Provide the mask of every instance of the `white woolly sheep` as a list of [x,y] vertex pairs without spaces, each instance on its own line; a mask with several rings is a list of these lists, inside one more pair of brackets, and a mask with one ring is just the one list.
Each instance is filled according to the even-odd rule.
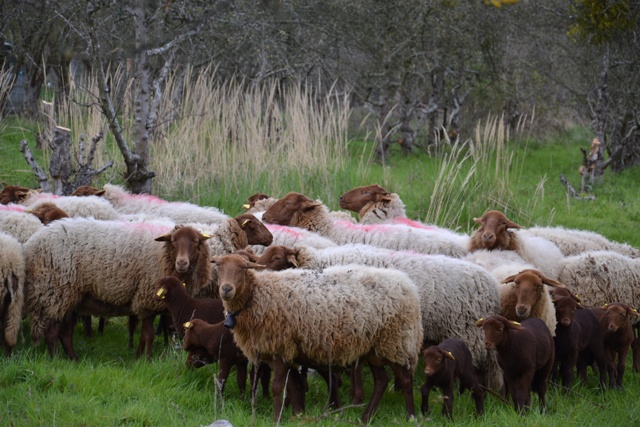
[[470,253],[480,249],[492,250],[514,251],[537,269],[541,271],[548,277],[557,278],[559,262],[563,257],[562,251],[551,241],[538,237],[520,235],[510,229],[523,227],[511,221],[500,211],[493,210],[487,212],[480,218],[473,218],[481,226],[470,236],[468,249]]
[[534,227],[518,230],[518,234],[525,236],[534,236],[546,239],[556,244],[564,256],[571,256],[580,254],[584,252],[608,250],[618,252],[624,255],[634,258],[640,257],[640,249],[636,248],[625,243],[619,243],[608,239],[602,235],[592,231],[572,229],[568,229],[561,226],[555,227]]
[[132,194],[122,187],[110,184],[105,184],[103,188],[105,192],[102,196],[112,204],[118,212],[126,214],[144,214],[150,217],[168,218],[179,224],[197,223],[208,224],[219,224],[231,218],[215,207],[204,207],[192,203],[180,202],[171,202],[146,194]]
[[275,224],[294,226],[316,232],[323,236],[327,237],[339,244],[354,243],[362,243],[394,250],[410,250],[430,254],[441,254],[459,258],[467,254],[467,249],[456,240],[451,240],[448,235],[432,230],[409,227],[401,225],[367,225],[355,224],[345,221],[334,221],[328,213],[328,209],[319,201],[314,201],[302,194],[292,192],[277,201],[263,214],[263,221]]
[[166,222],[154,222],[136,223],[74,218],[56,221],[33,235],[24,246],[27,276],[27,310],[31,318],[31,333],[35,342],[45,335],[49,352],[53,355],[59,338],[70,359],[77,359],[72,344],[72,329],[75,314],[105,316],[136,315],[142,322],[141,338],[137,351],[137,357],[146,349],[150,359],[154,334],[153,321],[155,315],[166,311],[165,305],[153,297],[160,277],[174,275],[185,283],[192,294],[209,283],[211,276],[210,251],[205,242],[209,237],[201,234],[191,227],[175,226]]
[[[255,272],[261,265],[249,262],[238,254],[212,258],[218,266],[220,295],[229,314],[228,325],[233,327],[234,340],[253,364],[261,360],[268,361],[274,371],[273,388],[275,421],[279,421],[282,405],[282,392],[285,376],[293,363],[303,361],[306,366],[347,367],[363,360],[368,362],[374,378],[374,388],[370,402],[362,416],[363,423],[369,421],[386,387],[388,380],[383,366],[390,365],[402,383],[407,415],[415,416],[413,393],[413,373],[417,363],[423,335],[420,315],[419,298],[414,284],[405,273],[395,270],[373,268],[360,265],[337,266],[321,270],[296,270]],[[294,392],[290,397],[294,414],[304,410],[304,393],[300,401]]]
[[0,276],[0,345],[5,346],[5,350],[7,357],[11,355],[12,348],[16,345],[23,317],[25,276],[25,264],[22,245],[20,242],[10,235],[0,232]]
[[448,338],[457,337],[466,341],[472,353],[474,366],[482,377],[483,383],[493,388],[500,388],[501,378],[495,357],[484,349],[484,336],[475,326],[475,321],[479,318],[498,313],[500,309],[500,301],[498,293],[498,281],[481,267],[463,260],[439,255],[428,255],[406,251],[392,251],[360,244],[339,246],[334,248],[322,249],[300,246],[293,248],[271,245],[256,262],[274,270],[280,270],[293,267],[312,269],[322,269],[330,266],[350,264],[361,264],[373,267],[395,269],[406,272],[416,285],[420,299],[424,337],[424,343],[437,344]]
[[37,231],[44,227],[44,226],[37,217],[27,212],[25,207],[18,205],[11,204],[9,205],[0,205],[0,231],[10,235],[17,239],[20,243],[24,243]]

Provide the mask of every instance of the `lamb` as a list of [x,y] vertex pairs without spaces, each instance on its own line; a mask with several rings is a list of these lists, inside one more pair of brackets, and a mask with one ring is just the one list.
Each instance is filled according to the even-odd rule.
[[548,291],[545,286],[558,287],[564,287],[562,283],[546,277],[540,271],[533,269],[526,269],[515,275],[509,276],[502,281],[499,289],[501,304],[500,314],[510,320],[515,321],[519,321],[528,318],[539,318],[544,321],[553,336],[555,336],[555,328],[557,323],[554,306]]
[[168,218],[179,224],[198,223],[213,225],[222,223],[231,218],[218,209],[213,207],[203,207],[195,204],[183,202],[171,202],[146,194],[132,194],[122,187],[110,184],[105,184],[103,188],[105,191],[102,196],[112,204],[118,212],[126,214],[144,214],[149,217],[164,218]]
[[557,278],[559,267],[559,261],[563,258],[562,251],[553,243],[543,238],[531,236],[526,237],[509,229],[518,229],[523,227],[511,221],[500,211],[492,210],[487,212],[480,218],[474,218],[475,222],[481,225],[470,237],[468,249],[470,253],[482,249],[491,250],[514,251],[537,269],[541,271],[548,277]]
[[61,209],[55,204],[51,202],[42,202],[37,204],[32,208],[26,211],[30,213],[37,217],[41,221],[43,225],[47,225],[52,222],[56,220],[64,218],[68,218],[69,216],[65,211]]
[[442,389],[444,396],[444,401],[441,413],[448,418],[453,418],[454,385],[457,378],[460,382],[459,392],[463,393],[464,389],[469,389],[475,402],[476,414],[480,415],[484,413],[484,393],[472,365],[472,356],[465,342],[461,339],[449,338],[438,345],[429,347],[422,352],[425,363],[425,369],[426,383],[421,387],[422,403],[421,408],[424,415],[429,414],[429,397],[432,387],[438,387]]
[[472,353],[474,367],[482,376],[482,383],[497,389],[501,384],[501,378],[495,357],[485,350],[482,333],[473,326],[477,318],[497,313],[501,307],[498,292],[498,282],[483,268],[462,260],[439,255],[428,255],[405,251],[396,252],[360,244],[340,246],[323,250],[310,247],[301,246],[293,248],[276,245],[270,246],[256,262],[274,271],[289,268],[324,269],[330,266],[350,264],[362,264],[374,267],[401,270],[408,274],[417,286],[422,314],[423,338],[424,343],[436,344],[450,337],[457,337],[465,340]]
[[595,361],[599,369],[601,387],[605,387],[607,383],[607,363],[604,351],[603,339],[600,333],[599,322],[592,310],[582,307],[573,296],[560,296],[556,294],[553,300],[556,310],[556,316],[558,320],[555,339],[555,358],[553,370],[554,375],[558,372],[564,387],[571,387],[575,368],[584,383],[587,378],[587,367]]
[[241,350],[236,346],[231,330],[224,325],[224,321],[216,322],[215,324],[211,324],[201,319],[196,318],[181,325],[185,331],[183,349],[189,352],[189,354],[202,348],[206,349],[207,353],[212,356],[212,359],[219,362],[218,382],[220,386],[220,393],[223,394],[226,381],[233,366],[237,366],[237,385],[241,393],[244,394],[246,388],[248,360]]
[[299,193],[291,192],[272,205],[263,215],[263,221],[275,224],[300,227],[320,234],[331,239],[340,245],[348,243],[362,243],[394,250],[410,250],[430,254],[441,254],[459,258],[465,256],[468,250],[457,241],[436,231],[416,228],[399,225],[364,225],[354,224],[344,221],[334,221],[328,213],[328,209],[321,202],[313,200]]
[[[275,421],[279,421],[283,402],[281,395],[286,374],[291,370],[293,382],[298,382],[290,364],[303,361],[306,366],[347,367],[361,360],[368,362],[374,378],[374,388],[371,399],[362,416],[364,424],[369,421],[386,387],[387,379],[384,366],[388,364],[402,381],[407,416],[415,416],[411,379],[417,363],[423,336],[418,295],[415,286],[406,274],[396,270],[387,270],[355,265],[329,267],[321,271],[289,270],[277,272],[254,272],[264,266],[247,261],[238,254],[212,258],[218,267],[220,293],[225,309],[229,312],[227,324],[232,327],[236,343],[253,364],[261,360],[268,361],[274,372],[272,387]],[[304,410],[304,395],[291,394],[292,411],[296,413]]]
[[537,318],[529,318],[519,323],[511,321],[500,315],[495,315],[477,321],[476,325],[484,330],[485,338],[485,344],[488,349],[496,349],[498,361],[503,371],[507,388],[512,398],[515,410],[519,413],[523,413],[525,408],[530,407],[531,396],[529,391],[534,390],[539,396],[540,409],[544,410],[546,406],[546,392],[555,354],[555,348],[552,336],[548,328],[542,320]]
[[40,220],[35,216],[28,213],[26,208],[22,206],[10,204],[11,205],[0,205],[0,231],[12,236],[18,240],[23,245],[30,237],[44,226]]
[[614,251],[633,258],[640,258],[640,249],[631,246],[625,243],[619,243],[608,239],[602,235],[593,231],[570,229],[560,226],[555,227],[532,227],[525,229],[519,230],[518,233],[524,236],[535,236],[543,238],[552,242],[558,246],[564,256],[571,256],[578,255],[584,252],[599,251]]
[[[68,357],[73,360],[77,359],[72,343],[72,330],[75,313],[82,315],[110,316],[136,315],[142,322],[140,342],[136,354],[138,358],[146,349],[147,359],[151,357],[153,337],[153,318],[166,310],[164,304],[153,297],[158,280],[163,276],[174,275],[187,284],[188,291],[194,293],[209,283],[211,277],[210,252],[206,240],[210,238],[187,226],[176,226],[167,222],[153,222],[135,223],[73,218],[59,220],[37,232],[24,244],[28,288],[27,311],[31,317],[31,335],[35,342],[45,335],[49,353],[53,355],[59,338]],[[100,267],[95,267],[99,259]]]
[[25,277],[25,264],[22,245],[18,240],[7,234],[0,232],[0,276],[0,344],[5,348],[5,352],[7,357],[11,355],[13,347],[16,345],[23,317]]
[[637,311],[626,304],[618,302],[614,302],[609,304],[605,304],[595,315],[599,317],[600,331],[604,344],[604,348],[607,359],[609,374],[609,386],[617,388],[622,388],[623,381],[626,365],[626,357],[634,337],[630,319],[632,317],[636,318],[640,316]]

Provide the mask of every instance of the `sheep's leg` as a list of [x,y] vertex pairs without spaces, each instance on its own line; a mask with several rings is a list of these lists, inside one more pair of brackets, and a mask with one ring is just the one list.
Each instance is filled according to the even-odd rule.
[[98,331],[99,335],[103,335],[106,322],[106,318],[105,317],[101,317],[99,318]]
[[247,378],[248,364],[248,360],[241,360],[236,363],[236,377],[238,389],[239,389],[242,396],[244,396],[246,389]]
[[69,358],[74,361],[78,359],[77,355],[74,350],[73,345],[73,333],[77,318],[74,312],[70,317],[62,322],[61,325],[59,337],[60,341],[65,352]]
[[349,370],[350,376],[350,395],[352,399],[352,403],[355,405],[361,404],[364,399],[364,395],[362,375],[362,366],[361,362],[357,362],[356,365],[352,366]]
[[258,366],[252,365],[250,376],[251,378],[251,387],[252,399],[255,399],[258,388],[260,386],[262,387],[263,397],[269,399],[269,389],[271,378],[271,368],[265,363],[260,363]]
[[287,378],[287,374],[289,370],[289,366],[284,363],[281,359],[276,358],[270,363],[270,367],[273,371],[272,390],[274,405],[274,420],[277,425],[280,422],[282,410],[283,410],[283,397],[282,393],[284,389]]
[[632,370],[635,372],[640,372],[640,324],[634,324],[633,327],[633,332],[634,338],[631,345],[632,351],[632,362],[633,360]]
[[133,315],[132,315],[128,317],[128,321],[129,343],[129,348],[133,350],[134,344],[134,339],[135,331],[138,321],[138,320],[137,316]]
[[60,321],[52,321],[46,331],[45,336],[45,340],[47,347],[49,353],[52,358],[54,357],[57,351],[58,344],[58,340],[62,326]]
[[616,388],[622,388],[623,384],[623,377],[625,372],[626,366],[626,359],[628,352],[628,347],[626,350],[618,354],[618,361],[616,371],[617,375],[616,380]]
[[373,413],[377,407],[388,384],[389,379],[385,370],[384,366],[374,366],[373,364],[369,364],[373,379],[373,390],[371,398],[360,420],[365,424],[368,423]]
[[430,411],[429,404],[429,398],[432,387],[433,389],[433,384],[427,377],[426,381],[420,389],[422,399],[421,404],[421,411],[424,416],[428,415]]
[[89,315],[83,315],[82,318],[83,325],[86,337],[91,338],[93,337],[92,328],[92,317]]
[[339,387],[339,377],[330,369],[326,369],[320,368],[316,371],[320,374],[327,384],[329,392],[329,407],[334,408],[339,408],[340,406],[338,387]]
[[155,316],[148,316],[142,320],[141,328],[140,339],[139,345],[136,354],[136,358],[138,358],[142,355],[146,347],[147,358],[150,362],[152,354],[152,346],[154,338],[154,328],[153,321]]
[[463,374],[460,378],[460,388],[462,389],[463,387],[469,390],[475,403],[476,410],[476,414],[480,415],[484,413],[484,392],[478,380],[472,376],[466,375]]
[[[415,410],[413,392],[413,374],[408,368],[395,364],[391,364],[391,367],[394,373],[395,378],[400,379],[402,386],[402,391],[405,399],[406,415],[408,419],[415,418]],[[453,382],[452,380],[451,391],[451,403],[453,400]]]
[[567,355],[564,361],[562,361],[560,373],[563,386],[570,387],[573,381],[574,369],[577,363],[577,357],[578,355],[576,350],[575,354]]
[[287,396],[290,400],[293,415],[295,415],[303,413],[305,409],[306,385],[298,369],[290,368],[288,375],[288,379],[286,383]]
[[233,364],[228,358],[224,357],[219,359],[219,366],[218,383],[220,387],[220,395],[223,395],[224,391],[224,387],[228,378],[231,369]]

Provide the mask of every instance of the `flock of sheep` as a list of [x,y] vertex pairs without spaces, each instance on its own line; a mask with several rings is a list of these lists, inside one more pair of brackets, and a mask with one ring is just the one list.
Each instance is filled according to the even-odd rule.
[[187,366],[197,367],[218,361],[221,386],[236,366],[238,386],[243,393],[249,375],[254,393],[261,383],[264,396],[272,395],[276,422],[281,418],[285,392],[293,414],[305,411],[306,370],[313,369],[327,382],[330,405],[340,406],[338,388],[347,375],[353,403],[363,402],[362,366],[369,366],[374,388],[361,419],[369,422],[388,385],[387,366],[393,373],[395,389],[403,393],[407,417],[414,417],[414,375],[420,359],[424,361],[425,382],[421,389],[423,413],[428,413],[431,388],[440,387],[445,397],[442,414],[453,417],[454,382],[471,391],[478,413],[483,413],[485,391],[511,396],[516,411],[522,412],[530,406],[531,392],[537,393],[543,409],[550,377],[558,377],[564,386],[571,386],[575,370],[584,381],[589,365],[598,372],[602,387],[622,387],[627,353],[633,348],[633,369],[640,370],[637,330],[640,301],[640,249],[611,241],[596,233],[555,227],[523,228],[498,211],[489,211],[474,219],[480,227],[469,235],[408,219],[400,197],[377,185],[361,186],[340,196],[341,211],[330,211],[322,202],[294,192],[276,200],[263,193],[250,197],[244,214],[232,218],[215,208],[166,201],[152,196],[131,194],[121,187],[109,184],[100,189],[81,187],[71,196],[57,196],[10,185],[0,192],[0,341],[9,356],[17,342],[23,320],[28,318],[34,343],[44,338],[52,357],[60,343],[68,358],[77,359],[72,336],[79,315],[90,333],[90,317],[129,316],[130,347],[136,326],[140,322],[140,339],[136,354],[151,359],[156,315],[165,334],[174,333],[182,337]]

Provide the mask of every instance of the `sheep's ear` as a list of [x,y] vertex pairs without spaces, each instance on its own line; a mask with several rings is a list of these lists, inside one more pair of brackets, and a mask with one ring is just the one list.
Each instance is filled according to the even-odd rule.
[[205,232],[201,233],[199,233],[199,239],[201,242],[210,239],[212,237],[211,235]]
[[210,261],[212,263],[214,263],[218,265],[221,263],[222,257],[220,256],[213,256]]
[[15,196],[21,199],[25,198],[27,197],[29,193],[24,191],[16,191],[15,194]]
[[164,242],[171,241],[171,237],[172,233],[169,233],[165,234],[156,238],[155,237],[155,241],[160,241]]
[[300,206],[302,211],[310,210],[318,206],[320,206],[323,204],[321,203],[316,201],[310,200],[305,200],[303,201],[302,201]]
[[476,321],[476,326],[478,327],[482,327],[484,323],[485,319],[481,318]]
[[584,308],[581,303],[582,302],[577,302],[577,306],[576,304],[577,309],[584,309]]
[[633,308],[625,304],[624,305],[628,315],[631,316],[640,317],[640,314]]
[[538,271],[534,271],[540,278],[544,284],[554,287],[559,287],[564,289],[565,285],[555,280],[548,278]]
[[377,195],[376,200],[376,202],[381,202],[388,203],[392,201],[391,193],[383,193],[385,194],[381,194]]
[[95,193],[95,196],[103,196],[106,192],[106,190],[102,189],[104,190],[101,190]]
[[243,230],[250,222],[250,220],[249,219],[245,219],[240,225]]
[[606,310],[608,308],[609,304],[603,304],[601,308]]
[[186,330],[190,329],[191,327],[192,329],[193,323],[189,321],[188,321],[184,323],[183,326],[185,329]]
[[504,284],[508,283],[513,282],[517,274],[508,277],[502,280],[501,283]]
[[473,220],[475,223],[482,224],[482,218],[475,218],[474,216]]
[[504,324],[507,328],[515,330],[522,330],[526,329],[519,323],[514,321],[512,321],[505,319],[505,321],[503,321]]
[[508,228],[523,228],[523,227],[516,223],[507,219],[506,222],[507,229]]
[[296,258],[296,254],[289,254],[287,257],[287,261],[295,267],[298,268],[299,266],[299,264]]
[[449,351],[444,351],[444,355],[445,357],[450,359],[454,361],[456,360],[452,353]]
[[252,269],[250,268],[259,269],[263,269],[267,267],[266,265],[259,264],[252,262],[247,261],[244,268],[247,269]]

